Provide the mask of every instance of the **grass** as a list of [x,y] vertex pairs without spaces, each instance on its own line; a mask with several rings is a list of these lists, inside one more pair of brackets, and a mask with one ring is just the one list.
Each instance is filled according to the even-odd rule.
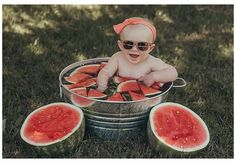
[[3,158],[35,158],[40,157],[31,149],[25,147],[19,135],[20,128],[27,115],[35,109],[46,104],[58,101],[63,101],[59,98],[58,77],[61,70],[68,65],[83,59],[110,56],[118,50],[116,43],[117,37],[112,29],[112,25],[117,23],[128,17],[139,16],[151,19],[158,28],[157,44],[158,48],[151,54],[173,65],[177,68],[179,75],[187,81],[187,86],[180,89],[172,89],[168,97],[168,101],[177,102],[189,107],[203,119],[209,128],[211,137],[209,145],[203,150],[195,154],[176,156],[170,153],[154,152],[148,144],[145,133],[137,138],[117,142],[103,141],[91,136],[87,132],[83,141],[74,153],[63,157],[74,158],[171,158],[175,157],[186,158],[233,158],[233,86],[233,5],[203,6],[150,6],[146,5],[140,6],[72,6],[68,5],[64,6],[52,5],[54,6],[40,5],[27,6],[19,5],[3,5],[3,148]]

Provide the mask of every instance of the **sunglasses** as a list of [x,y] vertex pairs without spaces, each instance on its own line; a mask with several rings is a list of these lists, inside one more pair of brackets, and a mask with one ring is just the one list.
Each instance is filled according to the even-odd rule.
[[144,51],[148,50],[149,46],[153,45],[151,44],[153,43],[142,42],[138,42],[125,40],[121,40],[122,44],[124,49],[129,50],[133,48],[133,46],[136,46],[138,50],[143,51]]

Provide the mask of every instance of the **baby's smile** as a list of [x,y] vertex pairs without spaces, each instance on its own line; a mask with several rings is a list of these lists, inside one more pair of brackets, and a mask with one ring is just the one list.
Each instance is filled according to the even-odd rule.
[[129,53],[129,56],[133,58],[138,58],[139,56],[139,54],[133,53]]

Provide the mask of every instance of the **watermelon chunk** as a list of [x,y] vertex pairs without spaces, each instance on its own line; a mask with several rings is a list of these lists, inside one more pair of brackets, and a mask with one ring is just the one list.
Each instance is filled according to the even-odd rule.
[[132,100],[134,101],[146,99],[148,98],[146,97],[142,94],[131,91],[128,91],[128,92],[130,95]]
[[78,108],[70,104],[64,103],[54,103],[39,108],[32,112],[26,119],[23,124],[21,128],[20,134],[22,139],[41,154],[50,156],[63,154],[64,153],[71,152],[78,146],[78,142],[82,141],[84,134],[84,127],[85,129],[83,112]]
[[114,76],[113,81],[114,79],[114,82],[118,84],[126,81],[133,80],[132,78],[128,78],[119,76]]
[[210,137],[208,129],[206,125],[202,119],[195,113],[186,107],[182,105],[168,102],[169,103],[163,103],[156,106],[151,110],[149,118],[148,133],[149,143],[158,151],[166,149],[179,152],[193,152],[202,149],[208,145]]
[[128,80],[130,81],[126,81],[119,84],[117,88],[117,92],[121,92],[134,91],[139,91],[140,89],[138,84],[136,80]]
[[97,74],[100,69],[100,64],[88,64],[90,65],[85,65],[77,68],[75,71],[78,72],[90,74]]
[[155,95],[161,93],[162,91],[155,89],[151,87],[146,86],[142,84],[139,85],[141,90],[145,96]]
[[69,89],[71,89],[81,87],[89,87],[95,85],[96,85],[96,79],[92,78],[90,78],[86,80],[78,83],[72,84],[68,85],[70,84],[65,85],[63,85]]
[[101,62],[100,64],[99,71],[107,65],[107,62]]
[[99,99],[102,98],[106,97],[107,95],[94,89],[89,89],[88,96],[88,97],[93,98]]
[[115,93],[114,95],[106,99],[109,101],[124,101],[122,95],[119,93]]
[[70,76],[66,77],[65,76],[65,80],[71,83],[78,83],[86,80],[90,78],[92,78],[92,76],[90,76],[90,75],[79,72],[74,72],[76,73],[72,73]]
[[[79,87],[81,88],[75,88],[70,90],[76,94],[71,94],[71,100],[74,105],[81,107],[86,107],[90,106],[94,103],[96,102],[93,100],[91,100],[84,97],[87,97],[87,89],[84,87]],[[76,95],[77,94],[79,95]]]

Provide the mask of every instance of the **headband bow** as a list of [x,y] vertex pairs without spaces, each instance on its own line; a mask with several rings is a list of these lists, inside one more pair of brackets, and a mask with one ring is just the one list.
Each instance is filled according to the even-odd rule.
[[152,33],[153,37],[153,42],[155,42],[156,38],[156,28],[153,26],[155,25],[153,25],[144,19],[140,18],[128,18],[130,19],[125,19],[123,22],[116,25],[113,25],[113,27],[114,31],[118,34],[128,25],[133,25],[140,24],[144,25],[150,29]]

